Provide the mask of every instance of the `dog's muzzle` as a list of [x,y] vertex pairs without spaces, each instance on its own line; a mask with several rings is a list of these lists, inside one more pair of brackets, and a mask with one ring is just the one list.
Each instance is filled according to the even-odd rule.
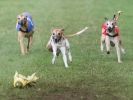
[[23,21],[18,21],[18,24],[22,26],[24,25]]
[[61,40],[61,38],[53,37],[54,42],[57,43]]
[[22,25],[22,22],[20,21],[17,22],[19,23],[17,24]]
[[22,20],[18,21],[18,24],[22,26],[23,26],[27,23],[25,22],[27,21]]
[[113,28],[109,27],[108,30],[110,32],[114,31],[113,30]]
[[53,38],[54,42],[57,43],[58,41],[58,39],[54,37]]
[[55,43],[59,42],[58,41],[58,39],[54,39]]

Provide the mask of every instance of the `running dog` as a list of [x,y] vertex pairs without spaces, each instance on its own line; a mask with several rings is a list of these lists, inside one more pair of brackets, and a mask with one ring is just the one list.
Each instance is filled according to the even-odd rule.
[[68,68],[67,57],[68,57],[70,62],[72,62],[72,58],[70,50],[70,45],[68,39],[70,37],[74,37],[72,36],[78,35],[82,33],[88,29],[88,27],[87,27],[82,30],[74,34],[67,36],[64,35],[64,29],[53,29],[51,32],[52,34],[48,42],[46,47],[47,47],[50,52],[53,52],[52,64],[56,63],[55,62],[56,57],[61,53],[59,52],[61,52],[63,56],[63,60],[66,68]]
[[[32,43],[34,30],[34,26],[32,18],[30,14],[31,13],[25,12],[17,16],[16,30],[18,31],[18,41],[20,44],[21,54],[24,55],[29,51],[29,47],[30,47]],[[24,38],[27,38],[28,40],[28,44],[26,49],[24,43],[24,42]]]
[[101,50],[103,53],[104,47],[104,43],[106,45],[107,53],[108,54],[110,54],[110,46],[116,47],[117,56],[118,60],[118,64],[119,63],[123,62],[121,60],[121,52],[124,53],[125,53],[125,51],[123,47],[122,46],[122,42],[120,38],[120,33],[118,25],[117,27],[117,22],[121,12],[120,10],[118,13],[118,16],[114,15],[112,20],[107,20],[109,19],[105,18],[106,21],[105,22],[102,26],[102,30],[101,41]]

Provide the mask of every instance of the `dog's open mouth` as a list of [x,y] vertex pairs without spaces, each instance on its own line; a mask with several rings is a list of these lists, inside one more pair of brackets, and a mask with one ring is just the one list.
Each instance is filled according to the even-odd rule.
[[59,42],[58,41],[58,39],[54,39],[55,43]]
[[24,26],[26,25],[27,21],[26,19],[22,19],[24,20],[19,20],[18,23],[19,25]]
[[110,32],[114,31],[113,30],[113,28],[109,27],[108,30]]
[[61,38],[57,38],[53,37],[54,42],[57,43],[61,40]]

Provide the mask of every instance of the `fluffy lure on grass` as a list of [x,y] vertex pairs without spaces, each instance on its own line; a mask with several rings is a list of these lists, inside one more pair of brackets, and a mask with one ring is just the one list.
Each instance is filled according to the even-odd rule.
[[37,83],[36,82],[39,78],[35,75],[36,73],[31,74],[33,75],[27,76],[27,77],[21,74],[19,74],[16,70],[14,77],[14,84],[13,82],[14,87],[21,88],[28,86],[32,86],[35,84],[33,83]]

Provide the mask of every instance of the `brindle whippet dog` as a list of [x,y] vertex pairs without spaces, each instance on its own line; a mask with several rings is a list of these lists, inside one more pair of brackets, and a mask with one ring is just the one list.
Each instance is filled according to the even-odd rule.
[[[33,21],[31,15],[27,12],[25,12],[17,16],[16,30],[18,31],[18,41],[20,44],[21,54],[24,55],[29,51],[29,47],[30,47],[32,43],[34,30],[34,26]],[[28,42],[27,49],[24,44],[24,40],[25,36],[28,40]]]

